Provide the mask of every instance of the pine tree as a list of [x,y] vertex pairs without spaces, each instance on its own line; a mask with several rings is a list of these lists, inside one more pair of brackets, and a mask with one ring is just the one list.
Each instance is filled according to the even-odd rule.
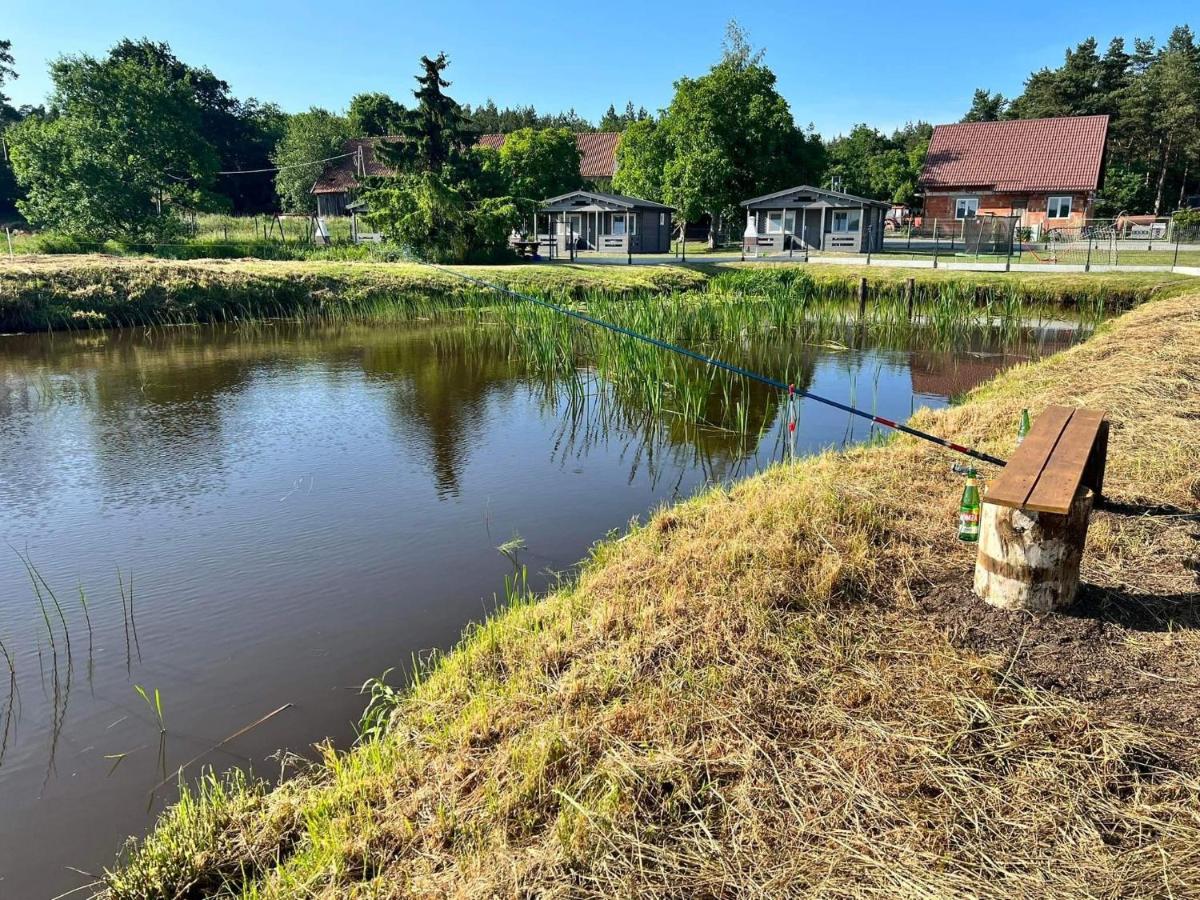
[[974,91],[972,105],[961,121],[966,123],[973,122],[985,122],[996,121],[1002,118],[1009,102],[999,93],[990,93],[985,89],[979,88]]

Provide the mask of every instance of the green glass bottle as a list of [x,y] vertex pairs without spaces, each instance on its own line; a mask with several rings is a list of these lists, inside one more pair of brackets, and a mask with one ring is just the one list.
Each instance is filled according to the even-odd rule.
[[1022,409],[1018,427],[1016,445],[1020,446],[1028,434],[1031,426],[1031,423],[1028,409]]
[[979,538],[981,511],[981,500],[978,486],[976,470],[972,468],[967,470],[967,483],[964,489],[960,503],[958,533],[959,540],[967,542],[977,542]]

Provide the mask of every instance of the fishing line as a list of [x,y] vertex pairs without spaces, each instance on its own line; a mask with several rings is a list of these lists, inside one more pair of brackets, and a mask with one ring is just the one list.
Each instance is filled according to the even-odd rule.
[[983,462],[1002,467],[1006,465],[1006,461],[972,448],[961,445],[931,434],[817,394],[721,360],[595,317],[579,311],[429,262],[415,260],[419,264],[497,292],[552,310],[566,316],[643,342],[768,386],[791,395],[797,395],[865,419],[874,423],[915,437]]

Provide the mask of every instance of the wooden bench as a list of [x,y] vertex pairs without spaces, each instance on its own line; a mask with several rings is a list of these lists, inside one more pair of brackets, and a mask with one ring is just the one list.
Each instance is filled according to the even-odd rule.
[[1069,605],[1075,595],[1090,511],[1102,492],[1106,464],[1109,426],[1102,412],[1051,405],[1036,419],[1028,435],[984,495],[974,591],[986,601],[1002,607],[1044,611]]

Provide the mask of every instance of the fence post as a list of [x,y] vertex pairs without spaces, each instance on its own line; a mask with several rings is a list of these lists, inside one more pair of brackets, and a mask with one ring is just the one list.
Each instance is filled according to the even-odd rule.
[[915,278],[910,277],[906,279],[905,291],[907,304],[908,321],[912,321],[914,306],[915,284]]
[[868,289],[868,281],[866,277],[862,276],[859,283],[858,292],[860,321],[865,318],[865,311]]
[[15,259],[10,227],[5,226],[5,230],[9,253],[10,259]]
[[868,227],[866,235],[867,241],[867,254],[866,263],[869,267],[871,263],[871,259],[873,240],[872,242],[873,234],[873,225]]
[[[1173,269],[1178,266],[1178,258],[1180,246],[1180,238],[1178,225],[1173,228],[1175,240],[1175,248],[1172,266]],[[10,239],[10,256],[11,254],[11,237]]]
[[939,240],[938,229],[938,220],[935,218],[933,225],[933,230],[935,241],[935,245],[933,259],[933,268],[937,269],[938,265]]

